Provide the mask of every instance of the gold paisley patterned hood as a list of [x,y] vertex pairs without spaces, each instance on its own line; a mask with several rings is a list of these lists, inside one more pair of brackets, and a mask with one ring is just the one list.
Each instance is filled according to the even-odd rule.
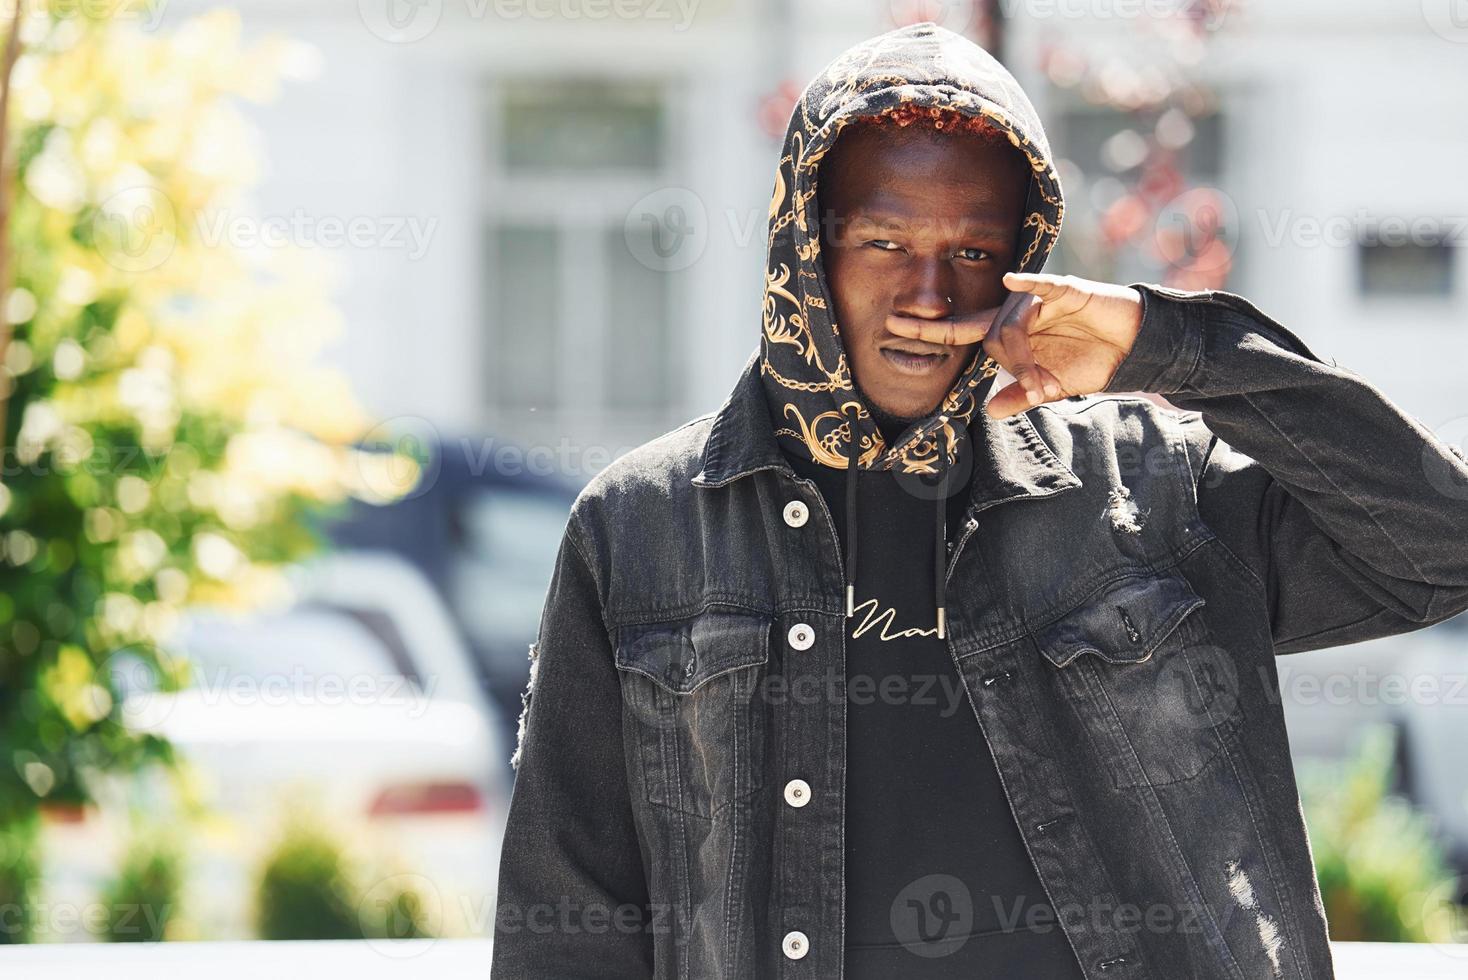
[[874,36],[844,51],[808,84],[791,115],[771,196],[760,365],[761,377],[780,446],[826,465],[845,469],[853,451],[859,468],[943,476],[964,449],[967,422],[983,404],[999,365],[979,347],[935,412],[911,426],[889,447],[854,387],[832,307],[820,249],[817,186],[817,168],[843,128],[859,116],[880,114],[904,105],[950,109],[987,118],[1030,160],[1032,172],[1015,271],[1039,272],[1056,242],[1063,212],[1063,197],[1046,136],[1032,105],[1012,75],[984,49],[968,39],[929,21]]
[[934,412],[910,426],[889,446],[854,386],[832,306],[820,249],[817,180],[819,164],[846,125],[861,117],[909,107],[949,109],[990,120],[1026,157],[1032,167],[1014,271],[1039,272],[1057,241],[1064,201],[1047,140],[1033,106],[1009,71],[977,44],[929,21],[872,37],[843,52],[809,83],[791,114],[770,203],[760,374],[779,446],[788,453],[846,471],[845,615],[853,617],[858,543],[858,473],[877,469],[911,481],[933,478],[936,483],[933,558],[936,636],[946,637],[946,503],[956,478],[973,464],[968,422],[982,407],[1000,366],[979,347]]

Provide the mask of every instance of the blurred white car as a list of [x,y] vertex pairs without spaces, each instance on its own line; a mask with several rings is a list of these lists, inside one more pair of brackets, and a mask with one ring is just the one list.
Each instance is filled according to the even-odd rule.
[[[347,552],[311,561],[295,571],[299,600],[287,609],[240,618],[220,612],[192,612],[176,638],[177,651],[193,665],[194,684],[177,694],[158,693],[136,677],[121,707],[130,726],[166,736],[190,768],[202,799],[215,814],[188,843],[192,865],[181,912],[202,938],[249,938],[257,868],[288,800],[306,804],[348,839],[392,860],[424,898],[435,930],[488,935],[508,791],[501,764],[503,730],[474,676],[468,652],[439,596],[413,567],[386,552]],[[127,831],[127,802],[140,794],[137,781],[115,780],[98,790],[101,804],[78,819],[47,821],[45,834],[47,895],[52,902],[93,902],[103,881],[115,872]],[[39,935],[38,939],[89,939],[80,931],[75,935]]]
[[1468,741],[1468,629],[1437,632],[1432,643],[1417,648],[1401,665],[1409,688],[1396,717],[1400,735],[1399,756],[1404,791],[1412,801],[1430,813],[1460,875],[1458,882],[1460,900],[1468,901],[1468,759],[1464,759]]

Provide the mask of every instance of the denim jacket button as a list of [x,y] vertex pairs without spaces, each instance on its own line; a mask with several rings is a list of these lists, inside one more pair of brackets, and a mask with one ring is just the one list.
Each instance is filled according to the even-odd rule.
[[799,779],[793,779],[787,783],[784,789],[784,797],[786,802],[793,807],[804,807],[810,800],[812,790],[806,781]]
[[804,525],[808,518],[808,509],[803,501],[793,500],[786,504],[783,510],[783,518],[786,524],[793,528],[798,528]]
[[801,931],[791,931],[785,935],[782,944],[783,951],[789,959],[801,959],[808,953],[809,945],[807,936]]
[[806,623],[797,623],[789,629],[787,637],[789,644],[792,648],[802,651],[809,649],[813,645],[815,637],[813,628]]

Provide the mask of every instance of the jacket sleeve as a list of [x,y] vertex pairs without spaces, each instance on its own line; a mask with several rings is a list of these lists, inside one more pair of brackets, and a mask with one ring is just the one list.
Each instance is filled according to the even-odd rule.
[[594,577],[577,541],[574,513],[559,550],[531,659],[531,668],[513,763],[516,771],[500,862],[491,968],[491,980],[647,980],[654,975],[645,868],[631,806],[622,735],[620,687]]
[[1277,655],[1335,646],[1416,630],[1468,609],[1468,459],[1402,410],[1357,373],[1319,358],[1296,336],[1241,297],[1219,290],[1190,291],[1132,282],[1143,296],[1142,326],[1134,346],[1103,391],[1152,391],[1183,410],[1182,429],[1194,474],[1200,517],[1249,571],[1265,595]]

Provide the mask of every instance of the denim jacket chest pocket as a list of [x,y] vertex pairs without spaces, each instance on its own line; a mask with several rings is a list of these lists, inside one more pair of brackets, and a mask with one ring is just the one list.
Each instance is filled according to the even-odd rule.
[[638,760],[645,798],[650,803],[704,818],[714,818],[728,805],[762,788],[767,721],[758,696],[770,651],[772,617],[747,611],[711,608],[690,617],[621,627],[615,633],[615,663],[621,677],[627,745]]
[[1140,571],[1109,582],[1073,608],[1032,632],[1053,685],[1073,708],[1116,788],[1162,786],[1195,778],[1220,752],[1223,738],[1236,724],[1237,676],[1225,651],[1212,643],[1198,611],[1206,602],[1180,573]]

